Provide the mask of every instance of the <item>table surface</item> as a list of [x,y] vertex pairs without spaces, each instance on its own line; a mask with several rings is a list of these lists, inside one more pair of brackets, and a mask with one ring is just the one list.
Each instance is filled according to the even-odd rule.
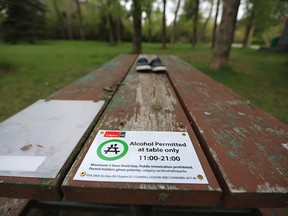
[[[142,73],[136,72],[136,61],[139,56],[133,55],[120,55],[101,67],[50,96],[45,100],[88,100],[96,102],[105,100],[105,104],[99,112],[95,113],[92,122],[55,178],[40,178],[28,177],[0,176],[0,197],[21,198],[39,200],[61,200],[64,196],[66,200],[71,200],[109,204],[130,204],[196,206],[214,206],[222,202],[228,207],[282,207],[288,204],[288,126],[265,113],[248,101],[208,77],[182,60],[174,56],[160,56],[161,60],[167,67],[167,73]],[[208,180],[209,184],[175,184],[153,183],[103,182],[79,181],[73,178],[99,130],[142,131],[165,131],[188,132],[193,145]],[[150,55],[145,55],[150,60],[156,56]]]

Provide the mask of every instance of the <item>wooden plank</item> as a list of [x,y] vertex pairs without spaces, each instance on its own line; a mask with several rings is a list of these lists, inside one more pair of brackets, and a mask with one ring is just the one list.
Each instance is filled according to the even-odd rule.
[[57,92],[53,94],[47,98],[48,100],[53,99],[78,100],[91,100],[95,101],[111,99],[110,98],[113,92],[115,92],[119,85],[120,85],[123,78],[129,69],[132,63],[135,61],[136,55],[120,55],[118,56],[102,66],[102,67],[88,74]]
[[[142,73],[137,73],[134,65],[103,114],[98,123],[63,182],[62,187],[63,192],[66,199],[99,203],[120,204],[171,205],[176,205],[183,206],[187,205],[200,206],[215,206],[219,201],[222,192],[209,165],[185,114],[170,84],[166,74]],[[183,184],[155,184],[149,183],[105,182],[79,181],[73,179],[95,136],[100,129],[111,130],[134,131],[188,131],[205,173],[209,181],[209,185]]]
[[287,216],[288,214],[288,209],[286,208],[262,208],[258,210],[260,211],[258,212],[260,212],[262,216]]
[[[88,74],[82,78],[69,85],[63,89],[48,97],[47,100],[53,99],[76,100],[92,100],[96,102],[100,100],[105,100],[106,105],[107,104],[125,76],[136,57],[135,55],[121,55],[112,60],[97,70]],[[62,193],[60,189],[61,184],[70,167],[85,141],[98,120],[102,112],[100,112],[94,119],[89,128],[83,136],[71,155],[70,155],[65,164],[61,169],[55,178],[34,178],[18,177],[0,176],[0,196],[2,197],[19,198],[45,200],[58,200],[62,199]]]
[[228,89],[216,82],[178,58],[171,56],[167,56],[162,58],[169,68],[169,76],[185,108],[191,122],[216,174],[224,193],[225,204],[229,207],[281,207],[287,205],[288,197],[288,150],[284,147],[288,141],[288,126],[260,110],[248,101],[242,98]]
[[0,198],[0,215],[3,216],[16,216],[21,215],[21,214],[28,204],[29,200],[23,199],[18,199],[4,198]]

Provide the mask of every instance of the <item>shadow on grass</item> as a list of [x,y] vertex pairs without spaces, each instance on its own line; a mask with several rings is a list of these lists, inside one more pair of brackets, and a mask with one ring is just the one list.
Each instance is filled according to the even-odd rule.
[[3,73],[10,73],[14,71],[16,67],[17,66],[13,64],[8,61],[4,60],[5,59],[0,59],[0,74]]

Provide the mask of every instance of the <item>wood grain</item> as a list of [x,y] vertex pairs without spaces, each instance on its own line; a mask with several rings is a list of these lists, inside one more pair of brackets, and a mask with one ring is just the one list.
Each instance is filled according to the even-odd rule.
[[[69,200],[78,200],[97,203],[136,204],[154,205],[205,206],[214,206],[218,204],[222,192],[192,129],[187,118],[169,81],[166,74],[142,73],[137,73],[134,65],[106,109],[80,154],[63,182],[62,187],[65,198]],[[91,144],[98,130],[107,130],[138,131],[188,131],[193,144],[209,182],[209,185],[183,184],[161,184],[141,183],[111,182],[100,182],[80,181],[72,180]]]
[[224,192],[224,200],[227,207],[280,207],[287,206],[288,200],[288,150],[284,147],[288,142],[288,126],[260,110],[250,102],[242,98],[236,94],[176,57],[171,56],[167,56],[162,58],[169,68],[168,73],[172,83],[183,105],[203,148],[216,174],[220,184]]
[[[98,69],[90,73],[78,80],[48,97],[47,100],[53,99],[55,100],[59,99],[64,100],[92,100],[96,102],[100,100],[105,100],[105,104],[108,104],[111,98],[121,83],[122,80],[128,72],[136,57],[135,55],[120,55]],[[0,176],[0,196],[2,197],[19,198],[41,200],[61,200],[63,196],[60,187],[63,180],[77,155],[102,113],[100,111],[96,117],[95,113],[95,117],[89,128],[83,136],[70,156],[56,177],[52,179],[42,178],[33,178]],[[106,91],[108,87],[110,91]]]
[[3,216],[17,216],[21,215],[21,214],[28,204],[29,200],[23,199],[18,199],[4,198],[0,198],[0,215]]

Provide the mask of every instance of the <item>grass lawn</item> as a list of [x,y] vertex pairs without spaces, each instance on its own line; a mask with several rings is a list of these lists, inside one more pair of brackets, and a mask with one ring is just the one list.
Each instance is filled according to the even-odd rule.
[[[58,90],[108,61],[119,54],[127,54],[131,52],[132,46],[130,43],[124,43],[115,47],[110,47],[107,43],[87,41],[89,42],[71,41],[46,41],[33,45],[24,44],[18,45],[12,45],[0,44],[0,122],[24,108],[39,99],[44,98]],[[188,62],[214,79],[222,83],[275,117],[288,124],[288,60],[287,55],[283,55],[271,53],[264,53],[254,50],[245,50],[237,48],[233,48],[231,54],[230,65],[224,69],[216,72],[209,69],[209,63],[211,56],[211,51],[208,45],[199,45],[193,49],[187,44],[168,45],[167,49],[163,50],[160,44],[151,44],[143,43],[143,53],[152,54],[171,54],[176,55]]]

